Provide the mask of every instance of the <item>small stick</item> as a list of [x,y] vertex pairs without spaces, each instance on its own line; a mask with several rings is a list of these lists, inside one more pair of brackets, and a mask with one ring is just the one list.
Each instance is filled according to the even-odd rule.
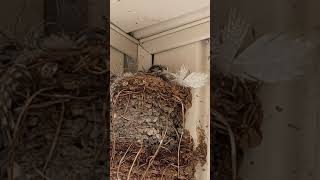
[[18,130],[22,119],[32,102],[35,98],[37,96],[43,92],[43,91],[47,91],[52,89],[54,88],[43,88],[45,89],[41,89],[35,93],[27,100],[20,113],[17,120],[17,123],[14,129],[13,141],[14,143],[17,137],[17,132]]
[[108,70],[99,71],[91,70],[93,69],[86,68],[88,72],[89,72],[96,75],[100,75],[104,74],[108,72]]
[[161,180],[162,180],[165,173],[165,171],[168,167],[172,165],[173,164],[170,164],[165,167],[161,176]]
[[162,147],[163,140],[163,138],[160,142],[160,143],[156,151],[150,160],[150,161],[141,179],[143,180],[145,177],[149,169],[153,163],[154,160],[156,156],[159,152],[161,145]]
[[115,106],[117,102],[117,100],[120,95],[124,90],[125,89],[122,90],[118,93],[116,98],[114,102],[113,101],[113,106]]
[[17,122],[15,127],[14,128],[13,134],[13,138],[11,146],[10,157],[10,164],[12,168],[10,172],[11,180],[13,180],[13,164],[14,158],[15,152],[14,154],[15,145],[17,140],[18,132],[20,125],[20,124],[22,120],[25,116],[25,114],[28,109],[28,108],[34,99],[40,94],[44,91],[46,91],[54,89],[53,87],[49,88],[45,88],[41,89],[36,92],[28,99],[27,100],[17,119]]
[[[111,157],[111,162],[113,161],[115,155],[115,146],[116,146],[116,140],[115,139],[113,140],[113,147],[112,148],[114,149],[112,150],[112,157]],[[115,137],[114,137],[115,138]]]
[[128,97],[129,96],[127,104],[125,109],[124,114],[126,114],[129,103],[130,103],[131,95],[129,93]]
[[119,116],[129,121],[133,121],[133,120],[126,117],[122,115]]
[[233,180],[236,180],[237,178],[237,166],[236,168],[237,162],[236,163],[237,159],[236,147],[234,134],[231,127],[230,126],[221,114],[217,112],[214,112],[214,114],[219,122],[223,123],[227,128],[228,130],[230,139],[231,153],[232,166]]
[[160,147],[162,148],[169,152],[170,153],[172,152],[167,148],[163,146]]
[[184,128],[185,127],[185,123],[184,110],[184,105],[182,101],[179,97],[175,96],[174,96],[181,104],[182,111],[181,109],[182,113],[183,127]]
[[45,94],[43,93],[39,95],[47,97],[62,98],[76,99],[81,100],[90,100],[94,98],[96,98],[96,96],[91,96],[79,97],[66,94]]
[[62,104],[62,109],[60,117],[60,122],[59,120],[58,128],[57,128],[55,136],[51,146],[51,148],[48,155],[46,162],[42,170],[44,172],[48,165],[49,161],[50,161],[52,156],[57,143],[58,139],[61,129],[64,118],[65,106],[63,102]]
[[[43,108],[53,105],[61,103],[70,101],[70,99],[65,99],[67,100],[56,100],[50,101],[43,103],[36,104],[30,105],[29,109]],[[16,108],[15,111],[19,111],[23,108],[20,107],[18,108]]]
[[167,132],[168,128],[168,119],[167,117],[166,127],[165,131],[161,140],[160,139],[160,143],[156,151],[150,160],[149,164],[148,164],[147,168],[144,173],[141,179],[143,180],[145,177],[155,158],[159,152],[161,148]]
[[127,180],[131,179],[130,178],[131,173],[135,163],[138,157],[141,152],[143,147],[141,143],[141,147],[136,155],[132,164],[129,171],[127,178]]
[[39,108],[43,108],[53,105],[62,103],[70,101],[70,99],[65,99],[67,100],[55,100],[43,103],[35,104],[31,105],[30,108],[31,109]]
[[73,68],[72,73],[74,73],[81,69],[82,67],[86,65],[85,59],[86,61],[88,59],[87,55],[86,57],[81,56],[79,62],[75,65],[74,66],[74,70]]
[[182,131],[180,138],[178,148],[178,162],[177,163],[178,167],[176,168],[178,168],[177,177],[179,179],[180,170],[179,166],[180,168],[180,150],[181,144],[183,133]]
[[38,168],[34,167],[35,171],[42,177],[47,180],[50,180],[50,178],[46,176],[43,172],[41,172]]
[[[111,131],[112,134],[113,140],[112,153],[111,158],[111,162],[113,165],[114,155],[115,157],[116,143],[116,137],[114,132],[112,128],[112,133]],[[112,114],[113,118],[115,118],[115,113]],[[111,126],[113,126],[113,122],[115,122],[111,120],[111,124],[112,122]]]
[[123,156],[120,160],[117,170],[117,179],[120,180],[121,180],[119,177],[119,175],[120,167],[122,163],[125,158],[125,157],[129,150],[132,144],[130,144],[130,145],[127,149],[124,155]]

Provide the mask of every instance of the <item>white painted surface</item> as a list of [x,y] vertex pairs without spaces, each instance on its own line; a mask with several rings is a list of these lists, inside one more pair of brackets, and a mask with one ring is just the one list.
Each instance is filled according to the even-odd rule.
[[[205,40],[197,42],[191,44],[174,49],[169,50],[158,54],[155,54],[154,59],[154,64],[163,64],[168,66],[169,70],[174,72],[178,70],[183,64],[187,66],[191,71],[200,72],[210,73],[210,64],[209,57],[210,45],[208,40]],[[199,89],[193,89],[192,92],[193,97],[192,106],[187,112],[186,117],[186,127],[190,132],[196,143],[198,143],[197,134],[197,127],[199,126],[203,127],[206,133],[207,137],[208,153],[207,160],[207,164],[202,168],[197,168],[196,179],[199,180],[210,180],[210,169],[209,165],[210,159],[209,153],[210,141],[210,134],[209,130],[210,124],[210,86],[209,82],[206,86]],[[205,168],[205,171],[201,170]]]
[[138,70],[148,70],[152,65],[152,55],[150,54],[143,48],[139,45],[138,46],[138,61],[137,59],[138,66]]
[[111,22],[126,32],[130,32],[149,26],[192,12],[201,9],[210,5],[210,0],[149,0],[110,0],[110,16]]
[[169,20],[143,28],[139,30],[132,32],[132,34],[135,38],[140,39],[152,36],[153,35],[179,27],[196,21],[206,18],[210,17],[210,6],[203,8],[191,13],[186,14]]
[[134,59],[138,58],[137,57],[138,47],[138,45],[129,38],[121,34],[115,30],[111,28],[110,29],[110,46],[127,55]]
[[139,41],[130,35],[124,32],[123,30],[111,23],[110,24],[110,30],[116,31],[118,34],[123,36],[134,43],[137,44],[139,43]]
[[210,23],[209,18],[205,20],[201,20],[201,23],[193,26],[186,25],[187,29],[182,27],[175,29],[168,32],[163,32],[159,34],[140,40],[141,42],[141,46],[145,48],[150,54],[160,53],[165,51],[183,46],[206,39],[210,38]]
[[[306,70],[307,74],[303,78],[299,80],[267,84],[262,88],[260,96],[263,102],[264,112],[265,116],[262,128],[264,137],[261,146],[245,152],[245,157],[243,166],[241,169],[241,175],[244,180],[320,180],[320,158],[319,154],[320,122],[320,88],[319,79],[320,75],[319,60],[319,53],[315,53],[313,56],[317,62]],[[320,14],[319,8],[320,1],[314,0],[298,1],[276,0],[265,1],[245,0],[241,1],[231,0],[225,0],[218,5],[217,10],[219,14],[218,17],[222,17],[230,7],[237,7],[254,27],[258,36],[273,31],[311,30],[320,24],[319,18]],[[282,107],[284,111],[280,112],[276,111],[276,106]],[[319,36],[315,36],[314,40],[319,41]],[[288,127],[293,125],[298,128]],[[224,19],[219,18],[220,21]]]
[[[247,151],[244,164],[241,170],[243,179],[252,180],[256,179],[267,180],[271,179],[276,180],[290,179],[293,180],[318,180],[320,177],[319,170],[319,139],[320,135],[319,133],[320,109],[319,111],[320,86],[318,78],[320,74],[319,67],[319,63],[308,69],[305,77],[299,80],[267,84],[263,87],[260,96],[262,100],[265,116],[262,129],[264,138],[261,145],[255,149]],[[276,111],[276,106],[282,107],[283,111],[281,112]],[[318,57],[320,53],[316,53],[313,57]]]
[[117,50],[111,47],[110,48],[110,69],[111,73],[118,74],[119,74],[123,73],[124,69],[124,54]]

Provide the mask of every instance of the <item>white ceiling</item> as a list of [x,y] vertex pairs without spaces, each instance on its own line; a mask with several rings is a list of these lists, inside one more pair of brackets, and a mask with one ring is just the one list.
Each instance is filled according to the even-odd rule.
[[207,7],[210,5],[210,0],[110,0],[110,17],[112,23],[120,28],[127,33],[150,26],[173,18]]

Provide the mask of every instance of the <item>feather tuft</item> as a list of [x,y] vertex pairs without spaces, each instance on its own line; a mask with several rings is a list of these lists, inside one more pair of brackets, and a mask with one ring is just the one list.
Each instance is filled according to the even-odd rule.
[[186,66],[182,65],[180,69],[176,74],[171,74],[175,77],[174,81],[180,85],[192,88],[199,88],[203,86],[208,82],[209,76],[209,75],[205,73],[195,72],[190,73],[190,70],[187,69]]

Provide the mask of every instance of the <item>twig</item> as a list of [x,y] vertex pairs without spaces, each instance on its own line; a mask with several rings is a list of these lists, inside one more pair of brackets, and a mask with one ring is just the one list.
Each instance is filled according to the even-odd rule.
[[[55,100],[42,103],[30,105],[29,108],[30,109],[45,108],[49,106],[62,103],[70,101],[70,99],[65,99],[67,100]],[[19,111],[23,108],[20,107],[18,108],[16,108],[15,111]]]
[[40,96],[50,97],[61,98],[77,99],[80,100],[90,100],[94,98],[96,98],[96,96],[91,96],[79,97],[66,94],[40,94]]
[[79,62],[75,65],[73,71],[72,69],[72,73],[74,73],[81,69],[83,66],[86,66],[86,60],[88,60],[88,57],[87,56],[85,57],[80,56],[80,58]]
[[41,89],[35,93],[28,99],[23,107],[23,108],[18,117],[16,125],[14,129],[13,141],[14,143],[17,137],[17,132],[19,128],[22,118],[25,114],[25,113],[28,109],[32,102],[35,98],[37,96],[43,92],[46,91],[54,89],[52,87],[50,88],[45,88]]
[[[96,154],[95,153],[95,158],[92,172],[93,172],[94,175],[94,169],[96,168],[97,164],[98,158],[100,154],[98,146],[97,138],[96,140],[95,138],[94,143],[94,151]],[[94,120],[94,128],[96,131],[97,125],[97,117],[95,111],[96,113],[96,110],[95,105],[92,105],[92,113],[93,111],[92,115]],[[105,134],[103,137],[102,144],[104,144],[105,138]]]
[[128,97],[129,96],[127,104],[125,108],[124,115],[126,114],[129,103],[130,103],[131,95],[129,93]]
[[54,139],[52,143],[52,145],[48,155],[47,158],[46,162],[42,170],[43,172],[45,171],[47,167],[49,162],[50,162],[52,156],[57,143],[58,139],[61,129],[64,118],[65,106],[63,102],[62,104],[62,109],[60,117],[60,119],[56,132]]
[[120,91],[117,95],[117,96],[112,105],[115,106],[117,102],[117,100],[120,95],[124,90],[124,89]]
[[184,105],[182,101],[179,97],[175,96],[174,96],[181,104],[182,111],[181,109],[182,113],[183,127],[184,128],[185,127],[185,123],[184,110]]
[[89,72],[96,75],[100,75],[104,74],[108,72],[108,70],[99,71],[91,70],[93,69],[86,68],[88,72]]
[[35,171],[42,177],[47,180],[50,180],[50,178],[46,176],[43,172],[41,172],[38,168],[34,167]]
[[131,166],[127,177],[127,180],[131,179],[130,178],[131,173],[135,163],[138,157],[142,150],[143,146],[141,143],[141,147],[137,153]]
[[161,180],[162,180],[165,173],[166,169],[172,165],[173,164],[170,164],[165,167],[161,176]]
[[180,171],[180,167],[179,169],[180,165],[180,150],[181,144],[183,133],[182,131],[180,138],[178,146],[178,158],[177,162],[178,168],[177,166],[178,170],[177,173],[177,177],[179,180]]
[[165,139],[168,128],[168,118],[167,116],[166,127],[166,128],[162,138],[160,141],[160,143],[156,151],[150,160],[150,161],[141,179],[142,180],[144,179],[149,169],[153,163],[154,159],[155,159],[161,148],[164,140]]
[[43,92],[46,91],[54,89],[53,87],[49,88],[45,88],[41,89],[33,94],[26,102],[24,106],[17,119],[17,122],[15,128],[14,126],[13,138],[10,151],[10,166],[12,167],[11,172],[10,170],[12,180],[13,180],[13,167],[14,155],[15,155],[14,151],[17,139],[17,135],[20,125],[20,124],[22,120],[24,116],[25,118],[25,114],[28,109],[28,108],[32,102],[35,98],[37,96]]
[[120,158],[119,164],[117,170],[117,179],[120,180],[121,180],[119,177],[119,175],[120,167],[122,163],[125,158],[125,157],[129,150],[132,144],[130,144],[130,145],[127,149],[125,153],[121,159]]
[[234,134],[231,127],[230,126],[221,114],[217,112],[214,112],[214,114],[216,118],[216,120],[224,124],[227,128],[229,133],[231,149],[231,153],[232,167],[232,174],[233,180],[236,180],[237,178],[237,159],[235,139]]
[[[111,131],[113,139],[112,148],[111,163],[113,163],[114,155],[115,157],[116,143],[116,138],[115,134],[113,130],[113,128],[112,129],[112,133]],[[115,117],[115,113],[112,114],[112,119],[116,118]],[[113,120],[111,120],[112,125],[111,126],[113,127]]]

